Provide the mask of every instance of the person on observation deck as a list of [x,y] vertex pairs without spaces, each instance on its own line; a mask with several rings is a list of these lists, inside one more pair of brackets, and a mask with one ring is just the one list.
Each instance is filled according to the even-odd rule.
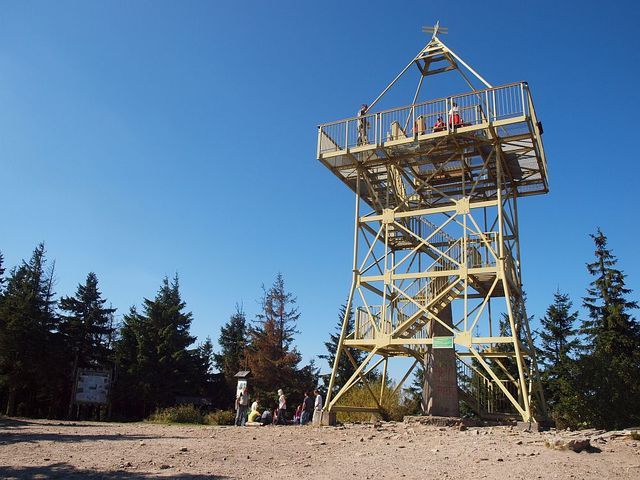
[[459,108],[456,102],[453,102],[451,108],[449,112],[449,125],[452,126],[458,126],[462,124],[461,119],[459,111]]
[[369,127],[369,122],[365,116],[369,107],[365,104],[362,104],[360,109],[357,114],[358,118],[358,132],[357,145],[364,145],[369,143],[367,135],[367,131]]
[[444,122],[443,121],[442,117],[438,117],[437,120],[433,126],[433,132],[437,132],[442,131],[446,129],[446,126]]

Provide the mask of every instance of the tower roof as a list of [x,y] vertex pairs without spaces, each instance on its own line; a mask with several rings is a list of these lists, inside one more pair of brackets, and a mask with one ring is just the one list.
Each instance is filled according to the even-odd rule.
[[484,88],[492,88],[492,85],[442,41],[438,35],[448,33],[448,28],[440,26],[437,21],[434,27],[423,27],[423,32],[433,34],[428,42],[412,59],[402,70],[369,105],[366,111],[370,111],[403,76],[415,65],[420,73],[418,84],[412,103],[416,102],[421,89],[424,78],[430,76],[454,70],[458,72],[473,92],[478,90],[471,79],[481,82]]

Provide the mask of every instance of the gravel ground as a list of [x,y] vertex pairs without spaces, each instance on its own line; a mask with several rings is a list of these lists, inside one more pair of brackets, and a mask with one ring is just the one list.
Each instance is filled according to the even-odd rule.
[[337,479],[359,478],[370,479],[390,478],[451,479],[475,478],[526,479],[640,479],[640,443],[627,435],[614,436],[592,431],[579,433],[581,437],[590,437],[592,449],[579,453],[545,447],[545,438],[578,438],[567,432],[527,433],[508,427],[492,427],[460,429],[390,422],[373,425],[350,425],[338,427],[287,426],[241,427],[73,422],[0,418],[0,478],[39,479],[59,478],[124,479],[166,478],[173,479],[261,478],[270,479],[316,478]]

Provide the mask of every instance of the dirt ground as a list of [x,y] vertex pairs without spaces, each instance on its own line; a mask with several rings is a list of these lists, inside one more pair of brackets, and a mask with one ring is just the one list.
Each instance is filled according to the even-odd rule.
[[601,432],[584,432],[591,437],[592,452],[559,451],[545,447],[545,438],[571,435],[567,432],[528,433],[508,427],[469,428],[463,432],[456,427],[437,427],[418,424],[388,423],[334,427],[290,426],[230,427],[72,422],[0,418],[0,479],[90,478],[95,479],[143,479],[157,477],[172,479],[264,478],[271,479],[316,478],[337,479],[360,478],[371,479],[390,478],[450,479],[477,478],[523,479],[640,479],[640,443],[627,436],[602,438]]

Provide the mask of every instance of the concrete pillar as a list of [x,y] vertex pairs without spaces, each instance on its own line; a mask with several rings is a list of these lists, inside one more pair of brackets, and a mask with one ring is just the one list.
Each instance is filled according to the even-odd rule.
[[[435,416],[457,417],[460,415],[458,398],[456,360],[454,348],[438,349],[429,348],[424,357],[424,372],[423,409],[425,414]],[[432,319],[431,324],[431,336],[450,336],[451,332],[438,322]],[[450,303],[437,315],[447,325],[452,326],[452,312]]]
[[317,426],[335,426],[337,422],[336,421],[336,412],[330,412],[323,410],[319,411],[315,409],[312,421],[312,425]]

